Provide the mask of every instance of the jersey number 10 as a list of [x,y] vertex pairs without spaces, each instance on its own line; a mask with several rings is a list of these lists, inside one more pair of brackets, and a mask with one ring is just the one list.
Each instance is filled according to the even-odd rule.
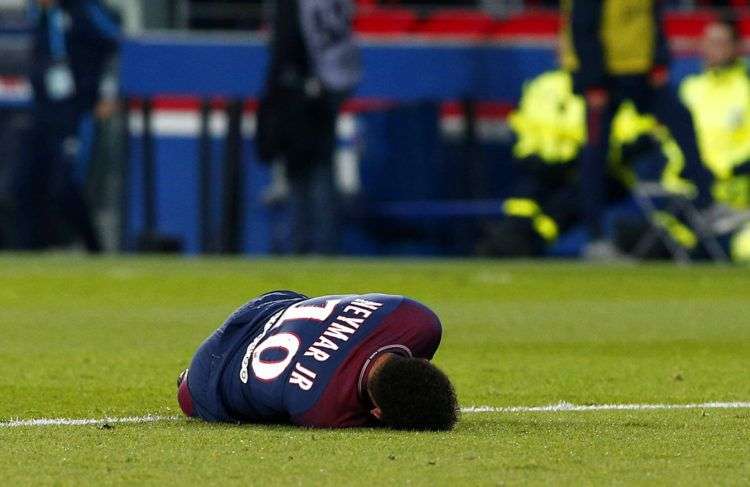
[[[259,380],[268,382],[278,378],[287,368],[298,351],[301,343],[300,338],[295,333],[284,332],[271,336],[258,345],[252,355],[252,369],[254,374]],[[284,322],[303,319],[311,321],[322,322],[329,318],[341,300],[327,300],[324,306],[302,306],[294,305],[286,309],[273,328],[280,328]],[[264,351],[279,349],[285,352],[283,359],[279,360],[264,361],[260,358]]]

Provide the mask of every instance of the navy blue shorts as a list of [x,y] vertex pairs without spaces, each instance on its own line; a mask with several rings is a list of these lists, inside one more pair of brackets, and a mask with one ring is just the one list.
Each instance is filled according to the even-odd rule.
[[193,415],[208,421],[231,421],[231,417],[224,407],[220,398],[217,393],[219,389],[219,382],[221,378],[221,365],[225,362],[221,344],[224,329],[221,328],[203,342],[192,359],[187,377],[188,387],[193,408]]
[[254,299],[234,312],[223,325],[204,341],[195,354],[190,365],[187,378],[186,391],[179,394],[189,393],[189,398],[180,398],[181,407],[184,400],[192,403],[191,408],[182,407],[186,414],[199,417],[207,421],[222,422],[230,422],[235,420],[226,407],[221,393],[221,381],[224,370],[240,349],[246,348],[248,343],[261,332],[267,320],[275,313],[299,301],[306,299],[304,295],[289,291],[275,291]]

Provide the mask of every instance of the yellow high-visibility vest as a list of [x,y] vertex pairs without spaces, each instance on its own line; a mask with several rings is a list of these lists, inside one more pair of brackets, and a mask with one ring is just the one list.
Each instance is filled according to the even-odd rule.
[[734,207],[743,209],[750,207],[750,176],[732,176],[734,167],[750,160],[750,78],[743,63],[739,62],[727,68],[711,70],[686,78],[680,88],[680,96],[692,113],[702,158],[717,180],[713,188],[713,197],[719,201]]
[[745,264],[750,264],[750,224],[747,224],[732,236],[730,243],[730,251],[733,261]]
[[639,113],[632,101],[625,101],[620,107],[613,121],[610,139],[609,165],[615,176],[628,187],[633,186],[637,181],[637,177],[634,171],[623,158],[623,147],[634,142],[643,135],[651,136],[658,144],[666,163],[661,176],[661,184],[670,191],[690,196],[696,191],[695,186],[681,176],[685,163],[684,154],[666,127],[662,125],[651,115]]
[[[572,76],[562,69],[545,73],[526,83],[518,109],[509,115],[509,124],[518,139],[513,149],[514,156],[521,159],[532,156],[538,157],[548,164],[565,164],[575,160],[586,142],[585,103],[582,97],[575,95],[572,88]],[[650,135],[658,141],[667,163],[661,182],[674,191],[685,192],[690,190],[679,176],[684,167],[684,156],[667,129],[658,123],[653,116],[640,114],[631,102],[625,102],[619,108],[613,122],[610,138],[610,166],[620,180],[629,185],[635,184],[635,174],[627,167],[622,159],[622,147],[633,142],[643,135]]]
[[[608,73],[614,75],[624,75],[645,74],[653,68],[657,37],[657,20],[654,15],[654,0],[602,0],[602,17],[598,35],[602,45],[605,67]],[[561,0],[561,10],[563,18],[562,64],[565,69],[573,72],[585,67],[581,67],[573,44],[570,18],[574,0]]]
[[522,159],[531,156],[536,156],[550,164],[565,164],[575,159],[586,140],[585,117],[585,101],[573,93],[571,75],[565,71],[558,70],[545,73],[526,83],[518,109],[509,116],[509,124],[518,138],[513,150],[515,157]]

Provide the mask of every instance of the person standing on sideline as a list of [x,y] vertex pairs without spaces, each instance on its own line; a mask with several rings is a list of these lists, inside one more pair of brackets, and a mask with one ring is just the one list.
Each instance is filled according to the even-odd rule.
[[605,258],[617,255],[614,247],[604,236],[602,225],[605,197],[605,173],[612,119],[623,100],[632,100],[639,112],[652,114],[667,127],[678,143],[685,157],[684,175],[698,185],[698,195],[694,203],[700,208],[708,206],[711,201],[709,188],[711,177],[701,162],[691,115],[669,85],[669,53],[661,22],[662,1],[658,0],[563,0],[561,7],[563,18],[564,40],[562,58],[564,68],[573,74],[574,90],[585,97],[587,108],[587,127],[588,141],[581,156],[581,200],[590,240],[586,253],[589,258]]
[[36,0],[38,9],[33,39],[33,69],[31,76],[33,91],[33,119],[29,143],[29,159],[20,169],[17,179],[18,239],[21,248],[29,250],[46,248],[54,242],[57,219],[61,217],[82,240],[89,252],[101,252],[101,246],[83,190],[83,180],[80,162],[88,157],[81,148],[79,133],[84,122],[94,114],[102,118],[111,112],[116,89],[106,75],[118,47],[120,31],[115,15],[98,0]]
[[702,72],[687,77],[680,86],[680,96],[692,114],[697,131],[699,147],[705,164],[714,176],[712,195],[716,204],[713,218],[733,223],[721,231],[722,237],[720,241],[726,246],[733,260],[739,262],[750,262],[750,219],[747,215],[750,210],[750,74],[740,55],[742,40],[737,22],[731,17],[721,17],[710,23],[704,31],[702,44],[704,68]]
[[336,141],[337,117],[342,104],[359,82],[361,70],[359,56],[352,34],[353,1],[349,0],[274,0],[271,59],[258,117],[258,132],[257,147],[260,158],[267,162],[282,161],[289,188],[289,205],[291,216],[292,249],[294,253],[334,254],[338,249],[339,223],[337,193],[334,182],[333,160]]

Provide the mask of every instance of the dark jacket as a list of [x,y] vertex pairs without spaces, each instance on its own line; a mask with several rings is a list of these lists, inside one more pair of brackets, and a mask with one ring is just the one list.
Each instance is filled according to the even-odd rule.
[[274,4],[270,67],[267,79],[267,89],[276,89],[280,87],[296,89],[302,88],[306,79],[311,76],[310,62],[303,37],[299,21],[298,0],[276,0]]
[[563,0],[562,6],[564,38],[561,56],[563,67],[574,74],[574,86],[578,93],[594,87],[606,87],[609,79],[619,76],[646,75],[655,67],[668,65],[670,60],[668,48],[662,25],[663,2],[659,0]]
[[[74,103],[78,112],[90,111],[98,101],[100,84],[108,64],[116,53],[121,35],[118,16],[108,9],[98,0],[61,0],[57,8],[41,10],[34,30],[33,63],[31,79],[37,105],[53,107],[61,102]],[[72,99],[58,100],[50,98],[46,84],[47,74],[52,67],[61,64],[68,65],[72,74],[75,86],[75,91]]]

